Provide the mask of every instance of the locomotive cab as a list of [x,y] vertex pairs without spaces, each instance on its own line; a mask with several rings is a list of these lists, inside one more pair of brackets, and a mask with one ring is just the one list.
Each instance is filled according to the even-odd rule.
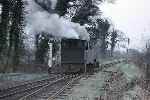
[[62,39],[61,40],[58,44],[59,46],[58,52],[56,57],[57,59],[55,64],[53,61],[52,67],[49,68],[49,72],[51,73],[62,74],[69,74],[80,73],[84,72],[85,68],[86,58],[85,60],[86,56],[87,42],[86,40],[76,39],[64,39],[66,38]]
[[85,40],[75,39],[62,39],[61,44],[61,67],[63,68],[62,70],[63,72],[68,74],[69,73],[76,73],[83,72],[85,61],[85,56],[86,42]]

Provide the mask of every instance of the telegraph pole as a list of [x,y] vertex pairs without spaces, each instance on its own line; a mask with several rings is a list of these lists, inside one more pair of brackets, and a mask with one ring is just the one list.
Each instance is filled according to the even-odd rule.
[[86,46],[87,46],[85,49],[85,58],[84,59],[85,63],[84,61],[85,71],[84,72],[86,76],[87,70],[87,65],[88,53],[89,46],[89,42],[88,41]]
[[128,58],[129,54],[128,56],[129,50],[130,38],[127,38],[127,64],[128,62]]

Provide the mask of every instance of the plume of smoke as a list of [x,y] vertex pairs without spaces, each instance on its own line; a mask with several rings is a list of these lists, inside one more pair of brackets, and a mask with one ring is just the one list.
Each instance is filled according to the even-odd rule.
[[2,6],[0,3],[0,13],[1,15]]
[[[29,13],[26,16],[26,20],[27,24],[26,25],[26,29],[25,29],[28,33],[29,35],[33,36],[38,33],[42,33],[42,32],[50,34],[53,36],[59,37],[64,38],[62,37],[68,38],[81,39],[85,40],[89,39],[89,36],[84,26],[80,26],[79,24],[71,22],[68,20],[62,17],[60,17],[56,14],[51,14],[45,11],[38,6],[34,1],[28,0],[28,4],[25,9]],[[52,4],[54,8],[56,3],[56,2],[53,2]],[[57,0],[53,0],[51,1],[55,1]]]
[[57,3],[57,0],[51,0],[52,4],[52,9],[54,9]]

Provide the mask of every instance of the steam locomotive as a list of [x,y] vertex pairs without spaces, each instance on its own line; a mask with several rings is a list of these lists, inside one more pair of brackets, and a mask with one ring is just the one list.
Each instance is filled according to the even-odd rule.
[[53,64],[55,63],[53,63],[52,67],[49,68],[49,73],[56,73],[63,74],[61,73],[69,74],[78,73],[82,73],[86,70],[88,70],[87,68],[93,65],[94,64],[89,64],[87,65],[86,61],[87,57],[88,43],[86,40],[76,39],[61,39],[59,52],[60,55],[59,56],[59,62],[58,59],[56,60],[60,63]]

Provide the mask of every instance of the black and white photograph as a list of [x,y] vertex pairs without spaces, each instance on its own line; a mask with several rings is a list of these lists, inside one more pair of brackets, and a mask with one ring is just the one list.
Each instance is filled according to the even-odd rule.
[[150,0],[0,0],[0,100],[150,100],[150,12],[149,14],[150,6]]

